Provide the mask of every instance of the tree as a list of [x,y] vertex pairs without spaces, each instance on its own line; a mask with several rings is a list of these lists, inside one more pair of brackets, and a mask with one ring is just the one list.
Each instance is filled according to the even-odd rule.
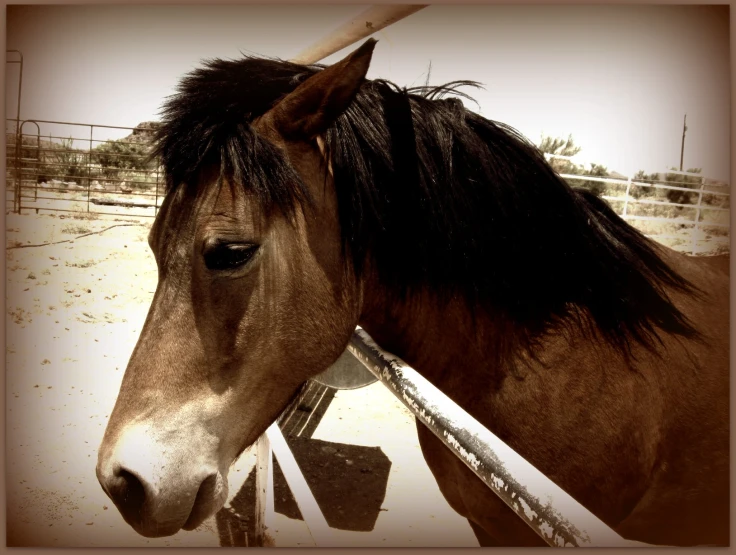
[[[572,157],[580,152],[581,147],[575,145],[572,135],[569,135],[567,139],[557,138],[542,135],[542,139],[540,143],[539,150],[544,153],[559,156]],[[549,157],[548,162],[557,173],[562,174],[575,174],[576,165],[570,161],[563,158]]]
[[145,158],[150,150],[144,143],[133,143],[122,140],[117,140],[104,143],[93,150],[92,159],[93,163],[101,165],[101,174],[108,178],[114,178],[118,176],[122,170],[141,170],[152,169],[153,164],[145,164]]
[[575,145],[571,134],[567,139],[557,138],[553,138],[543,135],[539,148],[542,152],[552,154],[563,156],[573,156],[577,154],[581,151],[581,147]]
[[70,137],[67,139],[61,139],[59,144],[49,140],[48,147],[50,147],[43,157],[46,165],[46,173],[50,176],[59,178],[63,181],[75,181],[85,185],[86,181],[87,171],[85,167],[87,155],[82,151],[74,148],[74,139]]
[[[569,160],[562,158],[550,157],[549,162],[552,167],[558,174],[579,175],[584,175],[592,177],[607,177],[609,173],[606,167],[598,164],[591,164],[591,169],[587,172],[583,166],[576,164]],[[543,135],[539,148],[541,152],[558,156],[572,157],[581,151],[581,147],[575,145],[572,135],[569,135],[567,139],[548,137]],[[607,189],[606,184],[603,182],[588,180],[569,179],[568,182],[572,187],[587,189],[592,192],[597,196],[601,196]]]
[[136,127],[130,135],[121,139],[106,141],[95,148],[92,152],[92,163],[96,165],[95,172],[98,176],[112,181],[125,180],[130,188],[146,190],[156,184],[156,180],[149,170],[156,170],[157,161],[146,161],[150,151],[150,141],[153,133],[159,124],[155,122],[145,122]]

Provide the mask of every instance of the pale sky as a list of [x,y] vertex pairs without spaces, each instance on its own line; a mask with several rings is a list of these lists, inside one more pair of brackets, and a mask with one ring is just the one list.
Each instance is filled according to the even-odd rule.
[[[542,134],[565,137],[570,133],[582,148],[579,158],[625,174],[660,171],[679,165],[683,115],[688,115],[684,167],[701,167],[707,177],[730,180],[730,75],[728,6],[477,6],[433,5],[373,35],[379,40],[368,77],[384,77],[402,85],[423,84],[431,61],[431,85],[464,78],[484,83],[486,90],[469,90],[481,106],[465,103],[486,117],[509,124],[538,144]],[[127,126],[158,119],[158,110],[181,76],[207,57],[238,58],[242,52],[289,58],[368,6],[332,5],[310,6],[97,6],[16,6],[7,8],[7,48],[21,50],[25,58],[21,118]],[[17,66],[9,65],[6,75],[6,114],[16,116]],[[347,53],[349,48],[325,59],[332,63]]]

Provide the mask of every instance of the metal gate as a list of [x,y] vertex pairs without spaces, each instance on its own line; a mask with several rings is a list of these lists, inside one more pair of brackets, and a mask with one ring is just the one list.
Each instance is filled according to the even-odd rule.
[[[156,123],[142,124],[137,127],[124,127],[41,120],[26,120],[8,119],[6,123],[7,151],[6,204],[13,203],[13,211],[20,214],[25,210],[39,212],[85,212],[103,215],[155,217],[163,194],[163,174],[157,161],[149,161],[150,139],[156,127]],[[16,127],[16,133],[8,133],[10,127]]]

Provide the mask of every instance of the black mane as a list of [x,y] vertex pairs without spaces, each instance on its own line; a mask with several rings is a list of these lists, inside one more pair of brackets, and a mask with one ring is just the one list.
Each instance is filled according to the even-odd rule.
[[[404,90],[384,80],[366,80],[352,105],[326,133],[325,141],[333,167],[343,245],[359,276],[369,255],[382,280],[400,294],[426,285],[446,298],[461,294],[472,307],[485,308],[522,330],[520,343],[527,348],[553,324],[581,314],[593,320],[605,337],[628,352],[631,339],[652,349],[658,339],[657,329],[690,337],[697,335],[684,316],[670,301],[664,288],[693,292],[692,286],[666,265],[650,241],[616,215],[606,203],[585,190],[573,189],[553,171],[537,148],[508,126],[488,120],[466,109],[458,98],[443,98],[465,82]],[[156,134],[154,156],[161,156],[170,189],[195,182],[201,169],[214,165],[256,194],[265,209],[278,208],[289,214],[307,199],[306,190],[290,165],[267,141],[257,136],[248,124],[323,66],[305,66],[277,60],[248,57],[237,61],[212,60],[183,78],[177,94],[167,100],[163,112],[163,124]]]

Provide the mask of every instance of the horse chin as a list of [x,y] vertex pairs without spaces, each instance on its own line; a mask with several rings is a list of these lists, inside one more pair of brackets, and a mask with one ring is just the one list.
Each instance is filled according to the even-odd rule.
[[175,524],[163,526],[158,525],[142,527],[138,527],[134,526],[129,522],[136,532],[140,535],[147,538],[158,538],[171,536],[179,532],[181,528],[180,524]]
[[144,519],[140,521],[133,522],[127,519],[126,520],[140,535],[150,538],[155,538],[171,536],[182,530],[191,531],[195,529],[221,509],[227,498],[228,488],[226,479],[219,473],[210,477],[203,482],[189,512],[179,513],[179,517],[172,516],[164,521],[156,519]]
[[193,530],[203,523],[206,519],[212,516],[219,511],[226,502],[228,491],[228,486],[226,477],[219,473],[210,477],[203,482],[199,490],[188,518],[182,527],[183,530],[188,531]]

